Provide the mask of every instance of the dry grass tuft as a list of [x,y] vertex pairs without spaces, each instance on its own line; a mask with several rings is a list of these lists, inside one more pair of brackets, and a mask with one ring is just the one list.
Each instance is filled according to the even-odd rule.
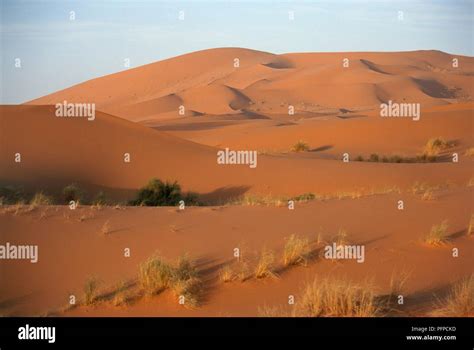
[[430,231],[424,238],[424,242],[430,245],[432,245],[436,246],[441,245],[447,242],[448,238],[447,232],[448,228],[448,225],[447,220],[445,220],[440,224],[433,225]]
[[355,284],[343,279],[320,279],[316,278],[312,283],[307,285],[295,306],[295,316],[306,317],[370,317],[377,316],[381,310],[372,286],[368,283],[361,285]]
[[107,235],[111,233],[112,231],[110,223],[110,220],[107,220],[102,226],[100,232],[103,235]]
[[85,285],[84,286],[84,304],[88,306],[94,305],[96,302],[98,293],[97,293],[100,282],[96,277],[89,277],[86,281]]
[[459,317],[474,316],[474,275],[471,274],[470,276],[453,285],[449,294],[445,299],[438,302],[438,308],[433,312],[433,316],[452,317]]
[[452,143],[449,142],[443,139],[444,138],[433,138],[429,139],[424,147],[424,149],[423,153],[427,156],[436,156],[440,154],[443,151],[453,146]]
[[292,152],[305,152],[309,150],[309,148],[308,144],[301,140],[300,140],[291,148]]
[[274,253],[270,250],[264,248],[262,251],[256,267],[255,270],[255,277],[259,279],[267,277],[276,277],[276,276],[274,272],[274,266],[273,266],[275,258]]
[[294,234],[287,238],[283,253],[283,266],[287,267],[292,265],[303,264],[303,265],[307,263],[308,256],[310,252],[309,241],[307,238],[301,238]]

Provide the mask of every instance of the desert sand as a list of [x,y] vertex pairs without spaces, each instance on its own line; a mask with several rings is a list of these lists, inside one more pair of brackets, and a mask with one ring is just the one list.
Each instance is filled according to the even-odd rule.
[[[20,185],[32,193],[43,191],[58,197],[65,186],[74,182],[92,196],[102,190],[114,204],[97,208],[84,203],[74,210],[64,205],[39,206],[5,205],[0,208],[0,242],[39,244],[39,263],[0,261],[0,315],[126,316],[257,316],[270,307],[291,313],[288,295],[298,296],[314,276],[337,276],[358,283],[369,279],[378,293],[387,294],[393,274],[408,272],[409,276],[404,289],[406,303],[389,314],[421,316],[429,314],[454,283],[473,274],[474,242],[469,227],[473,209],[473,134],[474,58],[436,51],[275,54],[239,48],[223,48],[195,52],[88,81],[20,105],[0,106],[0,185]],[[156,251],[170,261],[186,253],[194,260],[203,282],[203,301],[197,308],[180,306],[174,294],[167,290],[153,297],[140,295],[137,280],[138,266]],[[233,248],[244,245],[251,275],[259,252],[265,247],[275,252],[275,265],[279,265],[286,238],[293,234],[308,238],[318,254],[306,264],[275,271],[276,277],[223,283],[219,276],[224,267],[234,265]],[[135,197],[137,190],[153,178],[178,182],[184,191],[196,192],[205,207],[131,207],[122,205]],[[319,254],[324,244],[331,242],[340,230],[347,231],[349,242],[366,246],[366,262],[328,261]],[[368,162],[369,155],[415,159],[432,137],[447,140],[450,145],[434,162]],[[218,165],[215,152],[225,148],[258,151],[258,165],[254,170],[247,165]],[[87,276],[98,276],[103,300],[92,306],[65,307],[72,293],[80,299]],[[55,117],[55,104],[64,102],[96,103],[96,120]],[[409,118],[380,118],[380,103],[421,103],[421,118],[417,122]],[[422,241],[433,225],[448,220],[448,241],[434,247]],[[136,296],[129,304],[116,306],[112,301],[115,286],[121,281],[127,281],[129,294]],[[287,209],[287,198],[312,193],[310,201],[297,202],[294,210]],[[433,195],[426,198],[413,190],[416,183],[432,187]],[[306,152],[291,152],[298,140],[308,145]],[[245,198],[264,198],[259,205],[247,205]],[[131,257],[123,257],[124,248],[131,248]],[[21,163],[13,162],[16,152],[21,153]],[[342,162],[344,152],[350,154],[350,162]],[[130,164],[123,161],[124,153],[130,153]],[[398,200],[404,200],[404,210],[397,209]],[[458,59],[459,67],[452,67],[452,59]],[[453,258],[453,248],[457,248],[460,256]],[[458,154],[458,162],[451,161],[453,153]],[[350,66],[342,66],[347,57]],[[109,229],[101,233],[106,222]]]

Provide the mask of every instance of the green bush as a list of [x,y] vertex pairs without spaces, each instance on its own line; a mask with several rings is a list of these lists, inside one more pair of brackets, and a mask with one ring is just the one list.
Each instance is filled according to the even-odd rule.
[[63,198],[66,203],[68,203],[72,201],[77,201],[81,200],[83,196],[83,192],[82,191],[77,184],[73,183],[64,188],[63,191]]
[[0,187],[0,203],[5,204],[15,204],[22,201],[25,201],[25,193],[22,187],[12,186],[4,186]]
[[177,182],[172,183],[168,182],[163,182],[158,179],[152,179],[147,185],[139,190],[137,199],[131,202],[132,205],[145,206],[176,206],[183,197],[181,192],[181,188]]

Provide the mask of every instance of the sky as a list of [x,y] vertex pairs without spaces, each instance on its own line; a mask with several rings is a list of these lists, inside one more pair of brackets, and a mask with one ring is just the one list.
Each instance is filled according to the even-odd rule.
[[474,0],[377,0],[277,1],[273,0],[207,1],[82,0],[78,1],[56,0],[1,0],[0,81],[0,104],[22,103],[93,78],[190,52],[214,47],[243,47],[276,53],[303,52],[372,51],[400,51],[434,49],[454,54],[474,56],[473,36],[474,28]]

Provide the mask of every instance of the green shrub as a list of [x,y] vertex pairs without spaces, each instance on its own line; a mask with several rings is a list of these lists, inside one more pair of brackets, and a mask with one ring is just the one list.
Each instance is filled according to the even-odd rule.
[[25,201],[25,193],[22,187],[14,186],[2,186],[4,187],[0,187],[0,203],[5,204],[15,204],[19,202]]
[[72,201],[77,201],[81,200],[83,196],[83,192],[82,191],[77,184],[73,183],[64,188],[62,192],[65,203],[68,203]]
[[174,206],[179,204],[179,201],[183,199],[180,185],[176,181],[172,183],[168,182],[163,182],[156,178],[149,181],[147,185],[139,190],[137,199],[131,202],[132,205],[145,206]]
[[377,162],[379,161],[379,157],[378,154],[371,154],[369,158],[369,161],[372,162]]

